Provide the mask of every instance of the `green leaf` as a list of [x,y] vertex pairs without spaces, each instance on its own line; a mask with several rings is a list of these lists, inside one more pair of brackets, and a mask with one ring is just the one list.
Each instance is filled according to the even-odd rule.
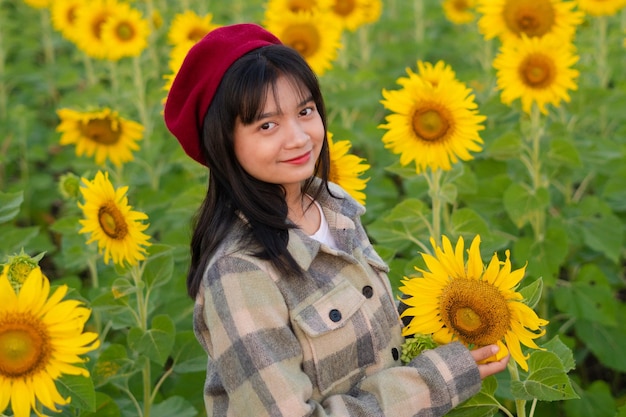
[[553,164],[571,167],[580,167],[582,164],[578,149],[570,140],[556,138],[550,142],[550,149],[547,155],[548,160]]
[[618,307],[618,302],[613,296],[613,292],[607,278],[604,273],[597,265],[591,264],[584,264],[571,282],[556,287],[553,294],[556,307],[562,312],[566,313],[578,319],[584,319],[605,325],[612,326],[616,325],[616,311]]
[[91,374],[95,385],[98,387],[112,381],[125,381],[138,370],[134,362],[128,358],[126,347],[118,344],[111,344],[105,349],[99,352],[99,354]]
[[173,255],[171,249],[165,252],[161,252],[156,256],[150,255],[146,264],[142,277],[148,288],[154,288],[165,284],[171,280],[174,267]]
[[30,241],[38,235],[40,231],[40,227],[36,226],[26,227],[16,227],[11,224],[0,225],[0,236],[3,236],[0,240],[0,254],[4,254],[4,257],[18,252],[23,248],[27,247]]
[[549,191],[545,188],[540,188],[534,192],[518,183],[513,183],[504,191],[504,206],[511,220],[520,228],[532,220],[534,216],[543,215],[550,203]]
[[564,404],[564,408],[568,417],[586,417],[590,416],[597,417],[616,417],[616,404],[611,392],[611,389],[605,381],[598,380],[593,382],[586,390],[579,389],[580,399],[568,401]]
[[561,266],[565,261],[568,254],[569,242],[567,232],[562,225],[557,223],[549,226],[546,232],[546,237],[542,240],[538,240],[530,236],[526,236],[518,239],[515,243],[512,252],[515,259],[528,260],[528,264],[526,270],[526,275],[532,277],[542,277],[546,287],[553,287],[556,282],[556,276]]
[[20,191],[12,193],[4,193],[0,191],[0,223],[4,223],[9,221],[16,217],[19,213],[21,205],[24,199],[23,191]]
[[489,228],[486,222],[477,212],[470,208],[461,208],[454,212],[451,217],[451,235],[468,235],[473,237],[477,234],[484,236],[488,234]]
[[68,375],[66,374],[57,380],[59,392],[64,398],[71,397],[71,406],[77,409],[94,412],[96,408],[96,400],[94,384],[91,378],[78,375]]
[[604,185],[601,196],[613,209],[613,210],[621,212],[626,211],[626,187],[623,185],[626,184],[626,165],[620,164],[617,170],[609,177]]
[[176,333],[175,343],[171,355],[174,361],[174,369],[176,373],[202,372],[206,370],[207,354],[198,342],[193,332],[194,331],[185,331]]
[[571,385],[570,380],[566,373],[562,363],[555,353],[546,351],[533,351],[530,355],[528,362],[529,370],[527,378],[521,381],[511,380],[511,391],[515,398],[526,400],[530,400],[537,399],[543,401],[557,401],[578,398]]
[[568,372],[575,369],[576,364],[573,355],[572,350],[561,341],[558,335],[557,335],[548,342],[542,345],[542,347],[553,353],[558,357],[562,364],[565,372]]
[[121,412],[118,406],[114,400],[109,396],[101,392],[96,392],[96,406],[94,412],[82,412],[79,417],[121,417]]
[[173,321],[166,315],[157,315],[152,321],[152,328],[145,332],[138,328],[131,328],[127,336],[128,346],[133,350],[142,355],[146,356],[156,363],[162,365],[165,363],[171,352],[175,341],[175,327]]
[[491,376],[483,380],[480,392],[466,401],[456,407],[446,414],[446,416],[457,417],[487,417],[495,415],[501,405],[494,395],[497,388],[497,382],[495,377]]
[[540,277],[534,281],[534,282],[518,290],[524,299],[525,304],[529,306],[532,310],[536,307],[540,300],[542,295],[543,285],[543,279]]
[[[623,320],[619,321],[617,326],[606,326],[596,322],[581,319],[576,322],[575,326],[576,334],[581,339],[605,367],[622,372],[626,372],[626,357],[623,353],[626,342],[626,324]],[[626,317],[626,307],[622,307],[618,312],[618,317]]]
[[486,150],[486,152],[496,160],[507,160],[515,158],[518,158],[522,151],[522,142],[520,132],[513,130],[511,130],[496,138]]
[[164,401],[153,406],[150,415],[152,417],[169,417],[173,416],[180,417],[195,417],[199,412],[186,400],[182,397],[178,396],[173,396],[168,398]]

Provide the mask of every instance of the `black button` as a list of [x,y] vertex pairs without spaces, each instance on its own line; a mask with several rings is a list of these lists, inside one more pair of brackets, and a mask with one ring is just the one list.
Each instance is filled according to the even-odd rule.
[[394,361],[397,361],[399,358],[399,353],[398,349],[394,347],[391,351]]
[[367,298],[369,299],[370,298],[373,296],[373,289],[371,286],[367,285],[368,286],[364,286],[362,290],[362,294]]
[[335,323],[340,321],[342,317],[341,313],[340,311],[336,309],[332,309],[329,314],[329,317],[331,321],[335,322]]

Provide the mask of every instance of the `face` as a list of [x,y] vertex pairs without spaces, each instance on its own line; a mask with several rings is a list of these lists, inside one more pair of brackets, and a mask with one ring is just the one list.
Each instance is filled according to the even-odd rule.
[[234,137],[234,148],[237,159],[246,172],[257,179],[265,182],[283,185],[289,194],[300,190],[300,183],[313,175],[323,143],[325,132],[321,117],[317,110],[315,102],[307,90],[301,92],[287,77],[280,77],[277,81],[275,93],[270,89],[267,96],[267,100],[259,118],[249,125],[243,125],[239,119],[235,124]]

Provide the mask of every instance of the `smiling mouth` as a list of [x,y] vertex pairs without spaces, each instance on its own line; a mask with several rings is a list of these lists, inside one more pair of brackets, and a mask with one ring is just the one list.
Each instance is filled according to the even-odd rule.
[[286,163],[295,164],[301,164],[307,162],[311,157],[311,151],[308,152],[295,158],[283,161]]

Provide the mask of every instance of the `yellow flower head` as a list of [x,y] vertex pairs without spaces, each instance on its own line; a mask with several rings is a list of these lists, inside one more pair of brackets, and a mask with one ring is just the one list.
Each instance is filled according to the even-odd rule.
[[416,173],[421,173],[429,167],[434,171],[439,169],[450,170],[459,159],[467,161],[474,158],[470,152],[481,152],[483,142],[479,135],[479,131],[485,128],[480,124],[487,118],[479,114],[472,92],[461,82],[453,78],[454,72],[448,67],[439,63],[434,67],[426,65],[419,72],[424,73],[424,77],[407,69],[408,78],[400,77],[397,82],[404,88],[393,91],[383,90],[382,105],[393,113],[386,117],[387,124],[383,124],[378,127],[388,130],[382,138],[386,148],[395,154],[400,154],[400,163],[404,167],[413,161],[416,165]]
[[77,29],[76,25],[77,21],[76,16],[78,8],[84,5],[84,0],[54,0],[50,6],[51,18],[53,27],[61,33],[64,38],[73,42],[76,42]]
[[107,19],[101,28],[101,39],[107,51],[107,59],[116,61],[124,57],[128,57],[139,56],[148,44],[148,37],[150,33],[149,22],[143,18],[138,10],[130,8],[121,9],[115,14]]
[[126,14],[130,6],[126,3],[122,3],[116,0],[93,0],[89,4],[77,8],[76,13],[76,33],[73,39],[76,43],[77,47],[86,53],[90,57],[98,59],[107,59],[110,51],[102,38],[102,27],[108,19],[120,14]]
[[50,284],[39,268],[33,268],[18,292],[14,290],[6,277],[0,277],[0,388],[0,415],[10,404],[14,417],[30,417],[31,410],[41,417],[40,405],[58,413],[56,406],[69,404],[70,398],[62,398],[54,383],[63,374],[89,376],[88,370],[78,365],[85,361],[80,356],[99,347],[98,333],[83,332],[83,328],[90,314],[90,310],[74,299],[62,301],[68,290],[67,286],[61,286],[50,296]]
[[583,13],[573,10],[577,3],[571,1],[553,0],[479,0],[478,10],[482,15],[478,22],[479,29],[487,40],[498,36],[503,41],[520,38],[523,34],[529,37],[540,37],[550,34],[565,40],[571,40],[574,36],[577,25],[583,21]]
[[450,21],[456,24],[464,24],[472,22],[476,18],[475,12],[476,0],[444,0],[442,5],[445,17]]
[[25,253],[23,249],[22,249],[21,253],[13,256],[9,256],[8,260],[5,265],[0,265],[3,267],[0,271],[0,277],[8,280],[17,293],[31,272],[35,269],[39,269],[39,261],[44,257],[44,252],[34,257],[31,257]]
[[524,36],[519,42],[513,42],[503,45],[493,64],[497,71],[497,84],[501,92],[501,101],[507,105],[516,99],[521,98],[523,112],[530,113],[533,103],[537,104],[542,113],[547,114],[546,104],[551,104],[558,107],[562,101],[570,102],[568,90],[577,90],[577,85],[575,81],[579,74],[577,70],[571,68],[578,60],[575,51],[574,45],[568,42],[562,42],[557,38],[550,36],[539,38],[528,38]]
[[143,126],[138,123],[119,117],[118,113],[106,108],[98,111],[79,112],[69,109],[61,109],[56,112],[61,120],[56,130],[61,133],[60,144],[65,145],[76,144],[76,156],[85,155],[89,157],[95,156],[95,163],[102,165],[108,158],[114,165],[119,166],[126,162],[134,160],[132,152],[139,149],[137,141],[142,139],[143,131]]
[[466,263],[463,237],[459,239],[454,249],[448,237],[443,236],[441,248],[431,239],[435,255],[422,254],[427,269],[415,268],[422,276],[414,278],[404,278],[400,291],[409,297],[401,300],[409,307],[402,313],[402,317],[413,317],[403,330],[405,336],[416,334],[432,334],[436,343],[443,344],[458,340],[472,349],[496,343],[500,348],[499,353],[487,361],[499,360],[509,353],[522,369],[528,370],[527,357],[522,351],[520,343],[530,348],[540,349],[533,340],[544,335],[548,321],[539,318],[533,310],[525,304],[522,295],[515,290],[525,274],[525,267],[511,271],[510,253],[506,250],[506,260],[502,262],[495,253],[485,269],[480,252],[480,236],[475,237],[468,251],[468,258]]
[[626,0],[578,0],[578,7],[583,11],[588,14],[596,16],[609,15],[614,15],[621,9],[626,6]]
[[329,180],[340,186],[361,204],[365,204],[366,195],[363,191],[366,187],[369,178],[364,179],[359,177],[370,168],[365,159],[348,153],[351,146],[350,141],[346,140],[335,142],[332,139],[332,133],[327,132],[331,166]]
[[317,75],[321,75],[332,67],[332,61],[337,57],[337,53],[341,45],[341,24],[334,14],[327,12],[299,12],[295,13],[287,11],[282,14],[273,14],[267,17],[265,24],[267,30],[279,38],[284,44],[293,48],[299,52]]
[[82,209],[85,219],[79,221],[83,227],[78,233],[89,233],[90,237],[87,244],[97,241],[99,251],[104,253],[104,262],[108,264],[111,259],[116,264],[122,266],[126,263],[132,266],[145,259],[146,247],[150,246],[149,236],[142,232],[150,226],[141,222],[149,217],[144,213],[132,210],[128,203],[126,194],[128,187],[114,188],[108,177],[108,173],[98,172],[92,182],[82,177],[83,186],[80,191],[86,203],[77,205]]
[[365,24],[376,20],[380,15],[382,7],[381,0],[333,0],[332,5],[330,9],[333,14],[339,18],[344,28],[350,31],[354,31],[359,27]]
[[266,17],[276,13],[282,14],[287,11],[294,13],[297,13],[302,11],[309,12],[313,12],[317,10],[326,11],[330,10],[335,0],[269,0],[266,5],[265,11]]
[[168,39],[169,43],[175,46],[190,41],[196,43],[214,29],[220,27],[212,22],[213,15],[211,13],[201,16],[192,11],[188,10],[175,16],[168,32]]

